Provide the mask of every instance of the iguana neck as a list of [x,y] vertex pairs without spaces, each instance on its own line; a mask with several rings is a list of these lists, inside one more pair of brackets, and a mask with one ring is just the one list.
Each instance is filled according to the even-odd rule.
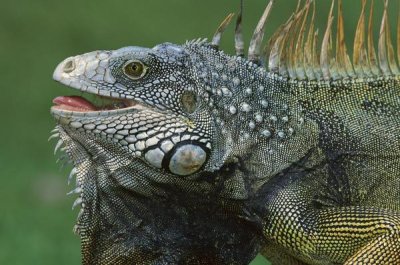
[[[292,135],[302,128],[304,123],[304,117],[299,102],[292,94],[286,78],[282,78],[277,75],[268,73],[265,69],[240,57],[226,55],[222,52],[207,47],[195,45],[188,46],[192,55],[194,74],[199,77],[199,86],[205,91],[202,96],[215,118],[216,131],[220,131],[221,137],[225,142],[236,143],[232,148],[232,155],[239,155],[247,150],[249,146],[259,142],[273,139],[282,143],[290,139]],[[204,57],[215,59],[213,60],[199,60]]]
[[[243,161],[246,166],[246,174],[242,174],[239,169],[230,180],[236,192],[229,192],[229,198],[234,194],[236,199],[244,199],[250,197],[273,176],[300,160],[313,148],[318,144],[318,131],[315,123],[311,120],[307,120],[301,104],[301,99],[295,94],[302,94],[292,90],[298,90],[297,85],[289,83],[287,79],[268,72],[263,68],[240,57],[226,55],[207,46],[188,45],[193,62],[194,76],[198,77],[198,86],[202,92],[201,96],[208,105],[202,106],[212,113],[214,125],[215,142],[218,146],[216,156],[224,157],[220,161],[225,164]],[[205,57],[213,59],[208,60],[200,59]]]

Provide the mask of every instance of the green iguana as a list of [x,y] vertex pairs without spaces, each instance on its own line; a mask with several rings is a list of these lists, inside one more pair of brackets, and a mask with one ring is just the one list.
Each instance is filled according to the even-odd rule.
[[[112,51],[97,51],[67,58],[55,70],[54,79],[77,90],[97,95],[108,103],[96,105],[79,96],[57,97],[51,111],[58,123],[53,136],[61,138],[55,150],[62,146],[74,166],[70,179],[76,175],[76,189],[72,192],[80,195],[73,206],[81,206],[75,230],[81,237],[83,264],[248,264],[260,251],[274,264],[400,264],[400,73],[391,39],[386,0],[376,54],[372,34],[373,3],[368,12],[366,0],[362,0],[362,10],[356,30],[352,61],[346,51],[341,1],[338,5],[336,41],[332,36],[334,2],[330,12],[326,29],[320,45],[314,20],[316,4],[307,0],[271,38],[266,49],[262,53],[262,42],[265,22],[272,8],[272,0],[266,7],[249,46],[248,58],[244,58],[241,28],[242,12],[238,15],[235,37],[236,56],[228,55],[218,48],[221,35],[234,15],[229,15],[218,29],[211,42],[196,40],[180,45],[165,43],[151,48],[127,47]],[[400,58],[400,42],[397,51]]]

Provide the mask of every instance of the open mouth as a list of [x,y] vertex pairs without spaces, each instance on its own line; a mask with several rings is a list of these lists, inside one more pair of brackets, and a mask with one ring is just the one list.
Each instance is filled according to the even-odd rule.
[[52,106],[51,111],[54,116],[85,116],[108,115],[111,111],[114,114],[123,112],[129,109],[138,109],[145,108],[145,104],[141,104],[141,100],[126,99],[126,95],[115,92],[112,86],[117,82],[108,68],[110,52],[104,51],[97,51],[77,56],[70,57],[58,64],[53,74],[53,79],[68,87],[78,90],[83,95],[62,96],[56,97],[53,101],[54,105]]
[[81,96],[62,96],[56,97],[53,101],[54,105],[52,109],[65,111],[76,112],[91,112],[108,111],[124,109],[130,108],[135,106],[138,104],[135,101],[126,99],[121,99],[105,97],[93,94],[90,94],[91,98],[92,99],[88,99]]

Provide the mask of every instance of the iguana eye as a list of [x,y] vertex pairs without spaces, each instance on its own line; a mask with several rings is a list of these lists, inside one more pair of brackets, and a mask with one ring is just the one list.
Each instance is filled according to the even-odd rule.
[[129,61],[124,65],[123,70],[124,74],[129,78],[135,80],[139,79],[145,76],[146,72],[147,74],[148,67],[143,64],[142,62],[138,61]]

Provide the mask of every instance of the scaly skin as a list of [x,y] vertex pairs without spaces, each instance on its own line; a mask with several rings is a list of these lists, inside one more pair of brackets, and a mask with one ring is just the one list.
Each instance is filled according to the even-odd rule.
[[[399,79],[395,76],[339,79],[335,81],[296,81],[273,73],[243,58],[227,55],[203,41],[193,41],[183,45],[163,44],[153,48],[127,47],[119,50],[94,52],[66,59],[56,69],[53,79],[79,90],[117,99],[127,99],[124,104],[131,107],[111,110],[76,112],[53,106],[52,113],[58,122],[57,131],[75,168],[81,211],[75,228],[82,240],[83,264],[248,264],[260,250],[274,264],[400,264],[400,96]],[[126,67],[131,62],[141,62],[146,70],[133,77]]]

